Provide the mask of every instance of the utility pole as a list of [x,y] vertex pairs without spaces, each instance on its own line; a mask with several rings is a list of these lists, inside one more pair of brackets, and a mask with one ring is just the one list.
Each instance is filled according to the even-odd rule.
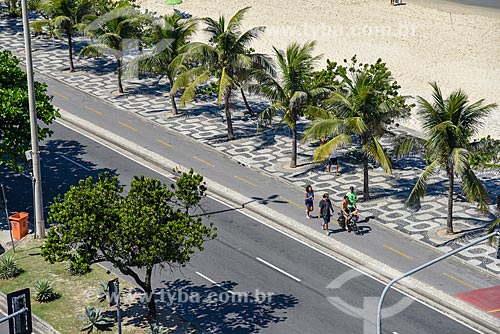
[[34,82],[30,33],[28,15],[27,0],[21,0],[22,6],[22,10],[23,28],[25,44],[26,70],[27,75],[29,104],[32,152],[32,161],[34,181],[34,211],[36,234],[39,238],[45,238],[45,226],[43,212],[43,206],[42,189],[40,163],[40,156],[38,140],[38,129],[35,103]]

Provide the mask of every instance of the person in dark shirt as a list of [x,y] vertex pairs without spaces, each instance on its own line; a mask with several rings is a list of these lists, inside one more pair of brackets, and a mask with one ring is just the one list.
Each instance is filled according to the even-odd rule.
[[328,225],[333,212],[333,209],[332,204],[329,198],[329,194],[325,192],[322,199],[319,203],[318,216],[319,219],[323,219],[322,227],[326,232],[327,236],[329,233]]

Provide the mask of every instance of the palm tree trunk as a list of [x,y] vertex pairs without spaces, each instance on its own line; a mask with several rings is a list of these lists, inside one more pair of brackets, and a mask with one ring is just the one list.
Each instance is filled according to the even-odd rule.
[[70,72],[74,72],[73,56],[72,43],[72,33],[70,28],[67,29],[68,41],[68,50],[69,56]]
[[244,103],[248,111],[248,113],[250,116],[254,116],[255,114],[248,103],[248,102],[246,98],[246,96],[244,92],[243,88],[240,88],[241,93],[244,101]]
[[118,85],[119,93],[124,93],[123,87],[122,84],[122,60],[123,59],[119,58],[117,60],[117,67]]
[[370,197],[369,192],[369,184],[368,182],[369,178],[369,174],[368,157],[366,154],[363,154],[363,200],[367,201]]
[[447,234],[454,234],[453,225],[453,200],[454,178],[454,170],[453,165],[449,165],[447,169],[449,181],[448,198],[448,205],[447,222],[447,226],[446,230]]
[[231,114],[230,107],[230,100],[231,90],[229,87],[224,95],[224,105],[226,117],[228,134],[228,139],[229,141],[234,139],[234,134],[233,130]]
[[[175,96],[174,94],[170,94],[170,99],[172,107],[172,113],[173,115],[177,115],[178,114],[178,110],[176,105]],[[170,76],[168,77],[170,88],[170,89],[172,88],[174,84],[174,80]]]
[[297,116],[293,111],[292,113],[292,154],[290,166],[292,168],[296,168],[297,166]]

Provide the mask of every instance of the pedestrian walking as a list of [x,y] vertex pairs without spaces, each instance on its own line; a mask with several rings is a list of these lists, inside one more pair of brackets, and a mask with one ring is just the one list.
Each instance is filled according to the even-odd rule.
[[333,213],[333,207],[331,202],[329,198],[329,194],[325,192],[322,199],[319,203],[318,216],[318,218],[323,220],[322,224],[323,230],[325,230],[327,235],[329,235],[329,230],[328,225],[330,221],[330,219]]
[[330,175],[331,170],[331,166],[334,165],[336,166],[336,176],[340,175],[339,174],[338,155],[338,151],[335,149],[333,149],[331,153],[330,153],[327,170]]
[[310,219],[310,213],[313,212],[314,208],[314,192],[311,185],[307,185],[306,187],[305,196],[306,216],[307,219]]

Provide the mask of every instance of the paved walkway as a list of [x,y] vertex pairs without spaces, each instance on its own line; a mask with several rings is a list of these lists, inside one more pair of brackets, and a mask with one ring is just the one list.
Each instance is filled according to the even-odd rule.
[[[34,65],[36,70],[103,99],[113,105],[162,125],[210,146],[244,164],[301,188],[310,183],[317,194],[329,192],[337,203],[352,184],[360,193],[362,189],[362,170],[360,164],[349,158],[349,150],[341,150],[341,176],[325,173],[325,164],[311,164],[314,146],[304,143],[298,143],[298,158],[300,167],[291,171],[288,167],[291,149],[291,135],[284,127],[276,131],[269,129],[257,135],[256,119],[244,117],[241,100],[235,103],[234,120],[235,133],[238,139],[230,142],[226,142],[226,128],[223,110],[217,103],[215,98],[200,99],[189,105],[188,109],[182,110],[183,114],[177,117],[171,117],[168,95],[169,87],[164,81],[155,79],[129,80],[124,82],[126,93],[121,95],[114,94],[117,88],[113,62],[108,59],[75,60],[77,72],[69,73],[61,70],[67,67],[67,48],[61,41],[44,38],[33,38]],[[447,186],[444,174],[437,175],[428,189],[428,194],[422,202],[421,209],[416,212],[405,208],[404,201],[425,164],[420,157],[409,157],[398,161],[394,165],[394,173],[391,177],[376,169],[370,171],[370,193],[373,197],[371,201],[359,203],[362,216],[375,216],[374,221],[404,233],[417,240],[438,247],[445,251],[458,247],[465,238],[448,240],[441,234],[446,222],[446,204]],[[482,229],[495,219],[496,208],[491,205],[489,214],[483,215],[478,213],[471,204],[458,199],[454,205],[454,223],[456,231],[475,231]],[[23,58],[24,52],[21,21],[0,19],[0,45]],[[461,253],[461,257],[471,264],[481,267],[495,273],[500,273],[500,260],[495,259],[496,249],[486,244],[481,244]],[[479,175],[494,198],[500,190],[500,177],[497,172]],[[260,100],[254,100],[250,103],[255,110],[262,110],[266,104]],[[86,41],[82,38],[75,38],[76,55]],[[308,123],[301,120],[298,125],[301,131]],[[398,128],[393,128],[394,132],[403,132]],[[468,238],[474,238],[473,232]]]

